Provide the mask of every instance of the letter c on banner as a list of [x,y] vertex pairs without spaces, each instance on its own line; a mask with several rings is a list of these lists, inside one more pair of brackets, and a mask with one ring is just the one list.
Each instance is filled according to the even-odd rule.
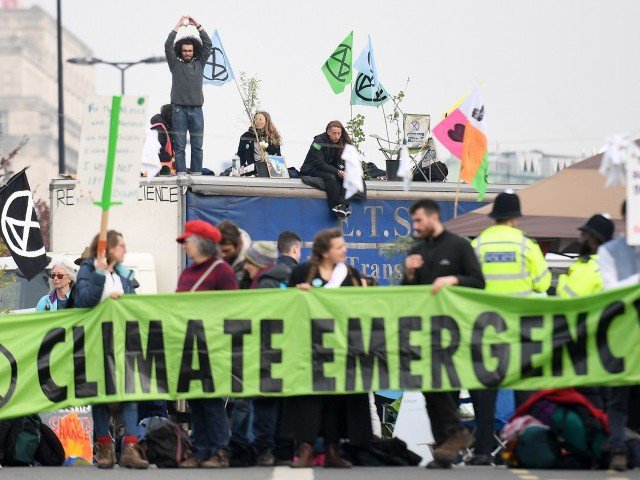
[[[6,358],[9,363],[11,371],[10,381],[9,386],[5,394],[0,396],[0,408],[4,407],[12,397],[14,393],[16,388],[18,372],[18,368],[17,363],[15,358],[7,348],[0,344],[0,353]],[[0,368],[0,372],[2,371]]]

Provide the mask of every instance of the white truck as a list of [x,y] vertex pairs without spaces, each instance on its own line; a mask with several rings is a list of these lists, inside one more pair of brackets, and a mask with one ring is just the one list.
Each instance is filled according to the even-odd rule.
[[[49,283],[49,273],[54,264],[62,260],[71,266],[75,266],[74,262],[81,254],[61,253],[47,253],[51,260],[45,271],[28,281],[21,274],[12,257],[0,257],[0,312],[22,313],[34,310],[37,303],[41,297],[51,290]],[[126,253],[124,264],[134,271],[134,275],[140,284],[137,294],[152,294],[157,293],[156,275],[153,256],[148,253]]]
[[[275,240],[281,231],[292,230],[298,233],[306,243],[303,255],[307,256],[314,234],[322,228],[341,226],[348,243],[348,261],[365,274],[379,279],[381,285],[399,281],[401,255],[386,257],[380,253],[381,247],[412,234],[408,208],[413,201],[422,198],[430,198],[440,202],[445,220],[452,217],[456,184],[414,182],[409,192],[403,191],[401,182],[367,181],[367,201],[352,203],[353,214],[346,220],[338,222],[329,210],[324,192],[309,187],[297,179],[284,179],[195,176],[140,179],[138,201],[131,205],[115,206],[110,210],[109,227],[122,233],[129,251],[150,253],[154,258],[159,293],[174,292],[179,274],[186,260],[175,240],[182,231],[186,220],[203,219],[215,224],[225,219],[231,220],[247,231],[253,240]],[[51,244],[54,251],[81,252],[100,228],[100,209],[92,205],[79,205],[74,199],[74,180],[53,180],[50,185],[51,217]],[[464,184],[460,189],[458,213],[462,214],[478,207],[475,191]],[[495,195],[508,187],[503,185],[491,185],[485,201],[492,201]]]

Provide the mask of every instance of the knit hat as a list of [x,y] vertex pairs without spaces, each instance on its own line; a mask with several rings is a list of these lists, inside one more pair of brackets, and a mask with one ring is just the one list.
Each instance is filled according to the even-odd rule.
[[252,243],[250,247],[245,254],[245,260],[250,262],[259,267],[263,268],[275,262],[277,255],[276,245],[272,242],[266,241],[257,241]]

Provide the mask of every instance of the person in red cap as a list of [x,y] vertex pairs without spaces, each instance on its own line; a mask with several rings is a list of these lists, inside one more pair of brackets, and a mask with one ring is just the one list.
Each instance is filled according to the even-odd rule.
[[[183,250],[191,262],[182,273],[178,281],[177,292],[188,292],[214,290],[238,290],[238,285],[233,270],[225,261],[220,258],[219,245],[222,235],[216,227],[202,220],[194,220],[186,223],[184,233],[177,238],[177,242],[181,244]],[[227,449],[229,442],[229,427],[223,398],[189,400],[194,445],[196,450],[196,458],[188,459],[179,465],[184,468],[224,468],[229,467],[229,458]]]

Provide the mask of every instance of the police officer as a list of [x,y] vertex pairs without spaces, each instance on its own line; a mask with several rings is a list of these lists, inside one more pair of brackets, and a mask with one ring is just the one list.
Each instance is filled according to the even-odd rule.
[[[486,283],[485,291],[522,296],[527,296],[547,291],[551,284],[551,275],[544,256],[536,242],[529,238],[516,226],[518,218],[522,216],[519,198],[513,191],[509,190],[498,195],[494,201],[493,208],[489,216],[495,220],[495,225],[486,229],[472,241],[472,245],[479,260]],[[494,441],[493,437],[495,406],[498,390],[479,390],[470,392],[474,406],[477,429],[476,433],[475,456],[471,463],[477,465],[488,465],[492,463],[491,452]],[[516,392],[516,403],[520,405],[526,398],[527,392]]]
[[591,217],[579,228],[581,232],[581,242],[579,252],[580,257],[572,264],[567,273],[559,276],[556,292],[559,297],[569,298],[587,295],[599,292],[603,289],[603,280],[599,265],[599,258],[596,253],[600,245],[609,241],[613,236],[615,226],[611,219],[604,215],[596,214]]

